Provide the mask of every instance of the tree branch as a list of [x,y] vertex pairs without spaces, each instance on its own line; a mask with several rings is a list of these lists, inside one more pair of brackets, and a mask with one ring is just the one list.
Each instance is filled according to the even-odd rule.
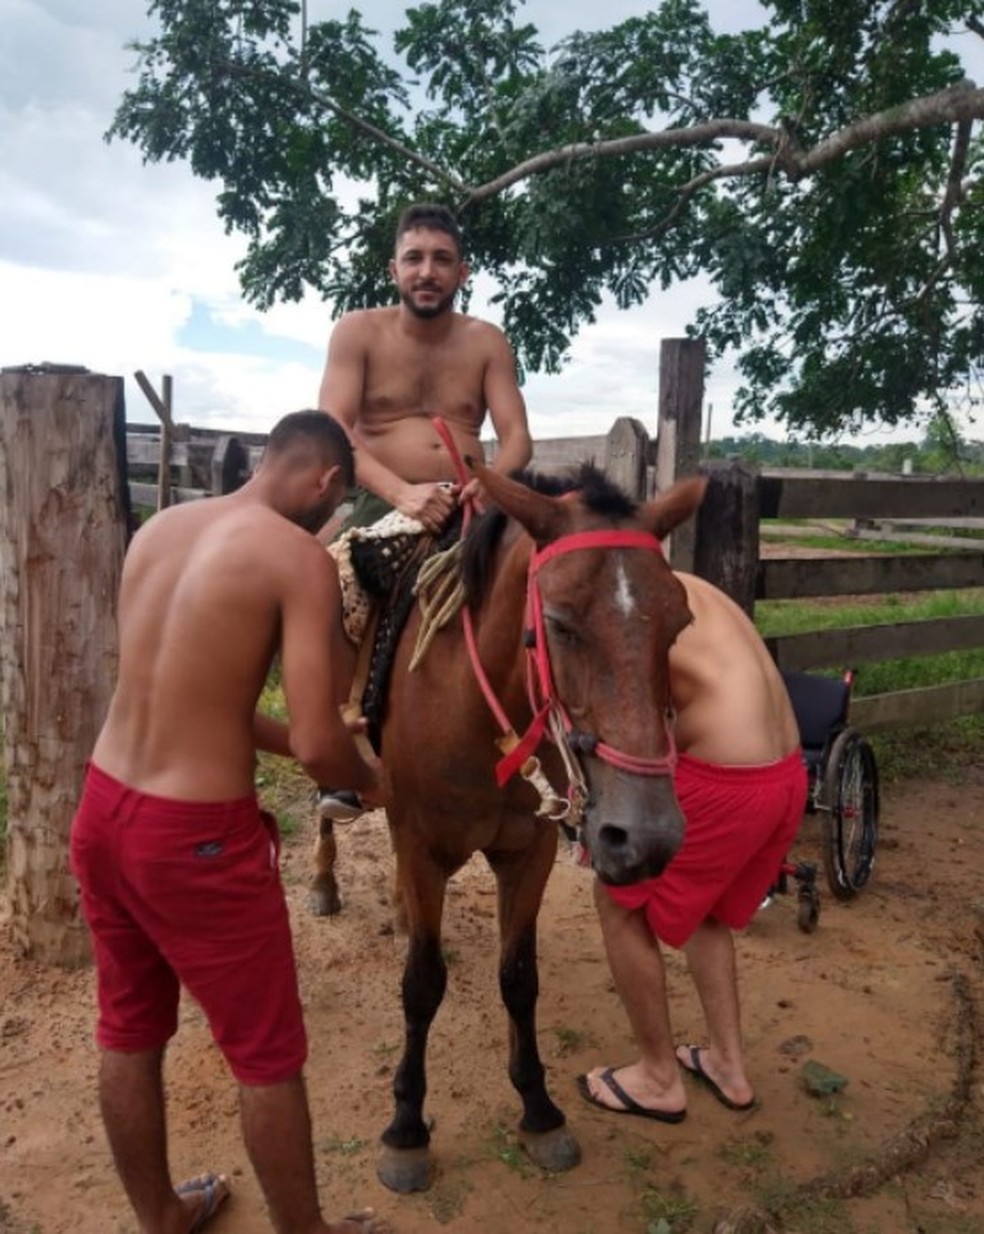
[[666,232],[674,224],[688,201],[702,188],[716,179],[725,178],[737,178],[756,174],[767,171],[774,166],[775,160],[773,156],[764,156],[740,164],[722,165],[707,170],[676,189],[679,198],[660,222],[654,227],[642,232],[617,237],[611,242],[616,244],[631,243],[654,238]]
[[[854,150],[892,136],[931,127],[984,118],[984,91],[967,82],[930,95],[922,96],[890,110],[866,117],[841,129],[808,150],[798,149],[785,129],[734,119],[719,119],[684,127],[644,133],[605,141],[574,143],[534,156],[497,177],[467,191],[467,204],[493,197],[522,180],[548,172],[571,161],[625,155],[641,151],[691,147],[726,138],[773,146],[776,166],[794,180],[812,174]],[[732,166],[729,175],[749,174],[749,169],[760,170],[757,159]]]
[[919,97],[897,107],[862,119],[838,131],[795,160],[798,175],[807,175],[836,160],[852,150],[897,135],[936,126],[984,118],[984,90],[966,82],[929,95]]
[[[287,83],[294,92],[305,97],[336,116],[355,129],[425,170],[460,194],[466,194],[470,191],[467,185],[441,166],[383,130],[344,108],[331,97],[310,84],[309,80],[289,78]],[[229,77],[255,77],[263,75],[232,61],[225,61],[218,71]]]
[[726,138],[731,138],[777,146],[786,138],[780,129],[739,119],[720,119],[686,127],[634,134],[630,136],[594,142],[578,142],[544,152],[524,161],[501,175],[469,191],[468,202],[472,203],[497,195],[515,183],[546,172],[570,162],[591,158],[601,158],[625,155],[641,151],[691,147]]

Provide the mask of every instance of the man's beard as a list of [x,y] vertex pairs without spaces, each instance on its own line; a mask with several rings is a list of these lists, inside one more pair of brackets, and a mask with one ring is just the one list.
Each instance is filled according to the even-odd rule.
[[457,294],[457,289],[448,296],[434,304],[423,306],[414,303],[411,292],[400,292],[401,301],[413,315],[422,320],[429,320],[440,316],[452,308]]

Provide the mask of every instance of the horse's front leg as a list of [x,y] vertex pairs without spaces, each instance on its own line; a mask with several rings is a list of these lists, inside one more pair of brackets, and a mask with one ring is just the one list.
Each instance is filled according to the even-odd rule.
[[426,1090],[426,1049],[430,1027],[444,997],[448,971],[442,954],[440,933],[447,876],[427,860],[400,861],[398,853],[398,880],[408,935],[408,949],[402,984],[402,996],[405,1019],[405,1048],[394,1078],[395,1113],[382,1138],[383,1146],[376,1171],[381,1183],[400,1194],[429,1188],[434,1170],[429,1148],[430,1134],[422,1113]]
[[332,818],[319,813],[313,860],[315,873],[309,888],[308,902],[311,913],[316,916],[329,916],[338,914],[341,909],[341,901],[334,869],[337,856],[337,851]]
[[502,997],[510,1018],[509,1077],[524,1103],[519,1138],[533,1161],[543,1169],[561,1172],[580,1163],[581,1151],[577,1141],[567,1128],[565,1117],[547,1093],[544,1068],[539,1054],[536,1029],[536,1007],[539,991],[536,923],[543,893],[556,850],[556,836],[547,834],[536,846],[536,851],[499,858],[489,855],[497,877],[501,942],[500,985]]

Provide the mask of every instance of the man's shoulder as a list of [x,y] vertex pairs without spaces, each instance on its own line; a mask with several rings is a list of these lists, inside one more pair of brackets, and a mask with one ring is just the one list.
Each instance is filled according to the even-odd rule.
[[455,317],[460,329],[466,330],[473,334],[490,338],[506,338],[504,331],[497,325],[485,319],[462,313],[456,313]]
[[467,347],[472,355],[488,359],[498,356],[505,350],[512,350],[503,330],[493,323],[484,319],[456,312],[452,336],[459,344]]
[[385,325],[395,322],[398,314],[398,306],[385,306],[350,310],[337,319],[333,329],[333,334],[358,334],[371,331]]

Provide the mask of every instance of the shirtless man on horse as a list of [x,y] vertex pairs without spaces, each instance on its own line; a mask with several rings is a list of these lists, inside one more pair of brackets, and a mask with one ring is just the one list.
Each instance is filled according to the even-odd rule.
[[[349,312],[338,321],[330,338],[318,405],[345,425],[355,448],[357,483],[363,491],[355,503],[354,520],[363,526],[393,507],[420,522],[429,533],[439,531],[464,495],[457,485],[452,461],[432,425],[433,416],[443,417],[461,454],[483,461],[480,433],[487,412],[499,442],[492,469],[503,474],[526,466],[533,454],[524,401],[517,384],[515,356],[504,334],[494,325],[454,310],[456,296],[470,274],[458,225],[446,207],[426,203],[409,206],[400,216],[389,270],[400,296],[398,305]],[[464,490],[469,496],[478,490],[474,480]]]
[[[479,434],[488,413],[498,441],[492,468],[503,475],[526,466],[533,454],[524,401],[518,386],[514,352],[499,327],[454,310],[457,293],[470,275],[459,226],[447,207],[429,202],[407,206],[398,220],[390,272],[400,297],[397,305],[349,312],[338,321],[329,340],[318,405],[345,426],[355,451],[357,487],[352,511],[343,523],[332,522],[318,534],[326,544],[342,529],[369,526],[394,509],[418,522],[425,532],[437,535],[462,501],[478,496],[478,480],[460,485],[451,455],[435,431],[433,417],[443,418],[461,456],[485,461]],[[326,791],[321,796],[322,824],[315,861],[320,874],[314,894],[317,914],[335,913],[340,905],[330,869],[335,860],[330,821],[347,821],[363,812],[359,801],[349,790]],[[349,664],[340,667],[339,679],[353,680],[357,650],[348,643]]]

